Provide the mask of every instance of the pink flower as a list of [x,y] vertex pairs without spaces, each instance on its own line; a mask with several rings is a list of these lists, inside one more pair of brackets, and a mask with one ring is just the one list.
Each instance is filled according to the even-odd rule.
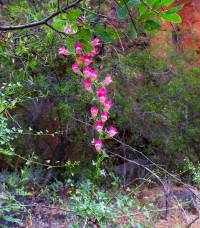
[[106,100],[104,103],[104,111],[107,112],[109,111],[112,106],[112,101],[110,100]]
[[65,33],[69,35],[73,34],[73,31],[71,27],[70,26],[66,26],[64,30]]
[[62,48],[61,46],[58,50],[58,53],[61,55],[69,56],[70,54],[66,47],[64,45]]
[[93,57],[97,55],[99,52],[100,51],[98,47],[97,49],[96,47],[88,54]]
[[100,116],[101,116],[101,120],[103,123],[107,121],[108,119],[108,113],[106,112],[102,112]]
[[90,109],[92,117],[95,118],[98,114],[98,107],[91,107],[91,109]]
[[102,140],[100,139],[93,139],[92,143],[97,151],[99,152],[101,150],[102,146]]
[[107,97],[106,93],[106,89],[104,88],[98,88],[97,91],[98,101],[99,99],[100,103],[104,104],[104,102],[105,102]]
[[110,137],[114,137],[118,132],[116,128],[111,126],[110,127],[108,133],[109,138]]
[[80,54],[83,49],[83,48],[80,42],[78,42],[74,44],[74,51],[77,53],[75,54]]
[[95,128],[97,131],[98,132],[102,132],[103,130],[103,122],[100,121],[96,121],[95,124]]
[[90,78],[91,74],[93,70],[90,66],[87,66],[83,68],[83,72],[84,78]]
[[82,56],[83,60],[83,64],[86,65],[90,65],[88,64],[92,63],[92,57],[89,55],[84,55]]
[[95,38],[91,41],[91,45],[94,47],[99,46],[101,43],[100,39],[96,37],[97,38]]
[[91,83],[91,81],[89,80],[84,80],[83,85],[84,89],[90,92],[92,92]]
[[107,74],[103,82],[104,87],[105,86],[108,86],[112,81],[112,79],[110,75],[111,74]]
[[105,100],[106,102],[107,96],[106,94],[103,94],[99,96],[98,99],[101,104],[104,104]]
[[106,88],[103,88],[101,87],[97,89],[97,95],[98,97],[102,95],[106,95]]
[[96,80],[98,76],[98,72],[96,70],[92,70],[90,73],[90,75],[91,81],[95,81]]
[[77,64],[75,63],[73,64],[72,65],[72,71],[77,74],[82,74]]
[[98,72],[94,70],[89,66],[87,66],[83,68],[84,79],[85,78],[90,78],[91,80],[92,81],[93,81],[97,78],[98,74]]

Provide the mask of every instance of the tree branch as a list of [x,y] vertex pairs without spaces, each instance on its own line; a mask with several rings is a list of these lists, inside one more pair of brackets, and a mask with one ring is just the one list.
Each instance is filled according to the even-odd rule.
[[12,25],[4,26],[0,26],[0,31],[5,31],[18,30],[23,29],[30,28],[42,25],[47,24],[48,21],[53,18],[60,14],[62,12],[74,7],[77,7],[75,6],[83,0],[78,0],[74,1],[75,2],[69,4],[65,7],[63,9],[59,9],[55,12],[43,19],[39,21],[31,23],[21,25],[11,26]]

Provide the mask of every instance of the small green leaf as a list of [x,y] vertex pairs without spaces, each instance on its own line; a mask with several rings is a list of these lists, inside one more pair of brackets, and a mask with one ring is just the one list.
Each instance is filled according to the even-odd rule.
[[127,6],[132,8],[133,7],[138,5],[140,1],[138,0],[129,0],[129,3],[128,1]]
[[157,10],[159,8],[163,6],[169,6],[176,0],[160,0],[162,1],[157,1],[153,6],[153,10]]
[[101,38],[103,41],[108,42],[113,41],[113,39],[111,35],[109,34],[110,32],[108,29],[108,33],[105,28],[99,25],[95,27],[94,30],[95,35]]
[[73,49],[74,44],[78,41],[73,37],[72,36],[68,36],[66,39],[65,45],[66,44],[68,50],[72,53],[74,52]]
[[88,14],[90,15],[86,16],[86,18],[88,21],[92,21],[96,18],[96,14],[92,13],[93,14]]
[[146,11],[147,13],[147,8],[145,4],[143,3],[142,2],[139,6],[140,17],[144,15],[145,15]]
[[77,39],[79,37],[81,40],[88,41],[91,39],[91,34],[89,29],[83,29],[76,35],[78,36]]
[[133,40],[137,38],[137,32],[135,28],[135,27],[131,21],[130,24],[131,33],[130,34],[132,40],[133,38]]
[[117,9],[117,15],[120,20],[123,20],[127,18],[128,14],[127,8],[124,6],[125,7],[121,7]]
[[159,14],[161,18],[162,18],[173,23],[181,23],[182,21],[181,17],[177,14],[176,13],[170,14],[168,14],[163,12]]
[[63,22],[64,21],[59,18],[56,18],[53,23],[53,27],[58,30],[62,30],[64,26]]
[[62,13],[61,12],[60,17],[62,20],[66,20],[67,19],[67,15],[64,13]]
[[76,21],[81,14],[81,11],[78,9],[72,9],[71,11],[66,14],[67,20],[72,21],[72,22]]
[[152,20],[147,20],[144,25],[144,29],[148,31],[152,31],[155,30],[160,29],[160,24],[159,23]]
[[168,10],[164,11],[165,13],[170,14],[175,13],[182,9],[183,5],[179,5],[179,6],[174,7]]

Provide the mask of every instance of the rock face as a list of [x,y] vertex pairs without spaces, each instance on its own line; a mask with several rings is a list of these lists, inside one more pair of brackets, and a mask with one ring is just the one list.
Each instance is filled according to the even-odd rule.
[[188,48],[192,48],[197,51],[198,54],[200,54],[200,0],[177,0],[176,3],[177,4],[184,4],[184,6],[180,12],[180,14],[182,18],[182,23],[180,26],[180,35],[181,47],[184,49]]
[[175,47],[177,52],[181,52],[189,48],[195,51],[198,55],[197,59],[199,60],[198,62],[200,63],[200,0],[176,0],[175,5],[183,5],[183,8],[178,12],[182,18],[182,23],[178,25],[167,22],[163,22],[161,31],[157,33],[154,37],[151,38],[151,43],[154,48],[155,54],[161,57],[166,57],[168,53],[169,49]]

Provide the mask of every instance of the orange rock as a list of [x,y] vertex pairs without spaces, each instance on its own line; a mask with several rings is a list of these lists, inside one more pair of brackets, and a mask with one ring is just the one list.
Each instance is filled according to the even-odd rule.
[[[179,11],[179,13],[182,18],[182,23],[177,25],[173,25],[172,23],[167,22],[163,22],[162,25],[162,31],[158,32],[159,33],[155,36],[151,38],[151,42],[154,47],[158,47],[154,49],[155,53],[159,56],[164,57],[167,55],[168,50],[174,48],[175,45],[178,52],[179,51],[184,51],[189,48],[190,49],[194,50],[197,54],[200,54],[200,0],[176,0],[175,4],[172,5],[177,5],[184,4],[183,8]],[[172,31],[176,37],[173,40],[174,36],[172,35]],[[200,56],[198,56],[199,64],[200,62]]]

